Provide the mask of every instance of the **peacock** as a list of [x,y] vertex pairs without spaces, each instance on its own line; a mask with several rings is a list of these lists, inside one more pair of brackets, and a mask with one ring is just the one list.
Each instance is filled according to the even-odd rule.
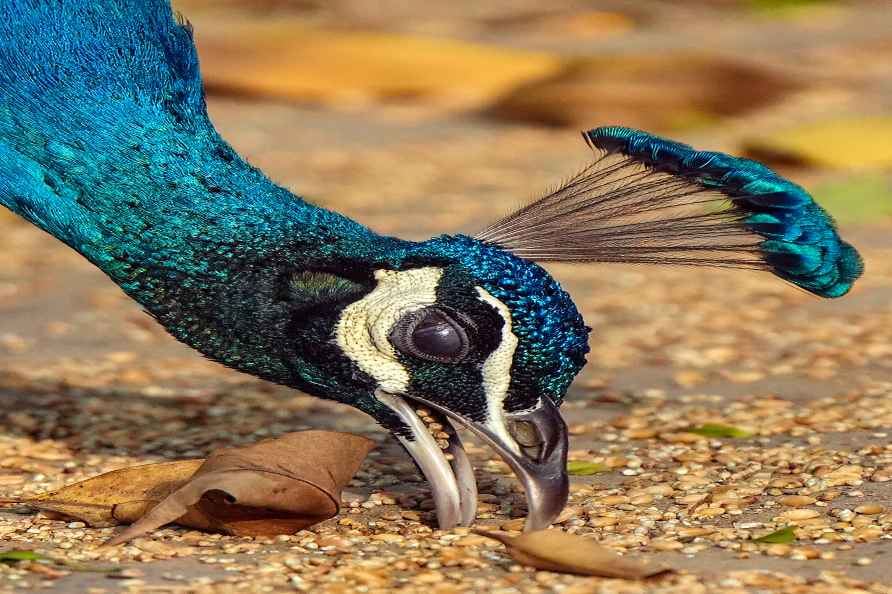
[[494,449],[514,471],[525,490],[528,504],[527,529],[542,529],[554,520],[568,501],[567,428],[557,409],[586,360],[590,331],[570,297],[539,262],[613,262],[720,267],[767,271],[804,290],[827,299],[844,295],[863,271],[858,252],[838,236],[833,220],[805,190],[757,162],[692,147],[625,127],[602,127],[583,133],[592,154],[591,163],[551,192],[474,234],[440,235],[419,243],[382,235],[338,213],[313,205],[270,181],[222,139],[208,118],[192,28],[172,12],[167,0],[0,0],[0,203],[85,256],[177,339],[225,366],[320,397],[348,404],[370,415],[402,444],[430,484],[439,524],[442,529],[473,523],[477,505],[477,481],[456,429],[464,427]]

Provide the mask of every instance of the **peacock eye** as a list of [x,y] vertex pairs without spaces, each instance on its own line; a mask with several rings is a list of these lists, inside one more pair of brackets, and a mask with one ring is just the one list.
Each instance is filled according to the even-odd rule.
[[396,348],[407,354],[431,361],[445,363],[454,363],[460,361],[469,351],[469,342],[465,330],[451,317],[445,312],[437,308],[428,308],[404,316],[394,327],[390,334],[390,339]]

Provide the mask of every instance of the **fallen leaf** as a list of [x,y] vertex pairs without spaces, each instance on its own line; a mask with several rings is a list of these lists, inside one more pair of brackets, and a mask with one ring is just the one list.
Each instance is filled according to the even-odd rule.
[[842,169],[879,169],[892,166],[892,116],[866,116],[821,120],[791,128],[784,128],[775,133],[760,135],[758,139],[753,139],[743,142],[747,156],[772,163],[782,163]]
[[570,460],[567,464],[567,470],[570,475],[579,476],[588,476],[604,472],[608,472],[610,468],[604,464],[600,463],[576,460]]
[[133,524],[108,541],[109,545],[121,544],[173,522],[199,529],[216,531],[234,535],[259,535],[290,534],[336,515],[339,510],[341,489],[352,477],[373,445],[371,440],[351,434],[320,431],[304,431],[285,435],[278,438],[239,448],[222,449],[212,453],[191,478]]
[[130,522],[144,514],[150,508],[156,505],[190,478],[202,464],[202,459],[143,465],[112,471],[30,499],[18,500],[14,502],[26,505],[67,518],[79,519],[92,527],[106,527]]
[[0,563],[11,565],[23,561],[47,561],[52,560],[48,557],[30,550],[9,550],[11,551],[0,552]]
[[128,539],[174,521],[184,526],[236,535],[262,535],[290,533],[333,516],[339,511],[340,492],[361,464],[374,443],[365,438],[343,433],[319,431],[307,431],[289,434],[248,446],[215,451],[209,458],[144,465],[112,471],[29,499],[2,499],[0,505],[26,505],[62,519],[78,519],[95,528],[137,523],[113,540]]
[[795,530],[790,527],[786,527],[758,538],[754,539],[754,542],[772,544],[785,544],[795,542],[796,538]]
[[779,102],[803,84],[775,70],[720,57],[680,52],[669,54],[617,55],[576,59],[554,74],[522,84],[499,98],[488,110],[488,115],[508,120],[586,129],[599,122],[621,122],[626,126],[655,131],[674,131],[711,125],[722,118],[741,114]]
[[716,423],[708,423],[685,430],[685,432],[695,434],[706,437],[715,438],[747,438],[752,436],[752,433],[740,428],[732,426]]
[[[0,552],[0,563],[10,565],[25,561],[30,562],[35,562],[32,566],[32,571],[40,567],[45,567],[49,570],[49,565],[55,565],[71,571],[104,573],[113,574],[120,571],[120,567],[105,567],[89,565],[63,559],[48,556],[28,550],[9,550],[11,551]],[[54,575],[48,577],[62,577],[61,572]]]
[[626,33],[634,29],[636,24],[632,17],[624,13],[599,10],[587,10],[562,13],[538,18],[527,24],[525,34],[531,36],[539,32],[552,35],[568,35],[593,38],[604,38],[615,35]]
[[832,6],[835,0],[748,0],[746,3],[751,10],[770,16],[785,17],[814,16],[816,9],[836,8]]
[[521,564],[543,570],[570,574],[629,579],[643,579],[667,573],[670,569],[663,567],[654,567],[633,559],[623,557],[585,537],[566,533],[559,530],[546,530],[524,533],[517,537],[512,537],[501,533],[476,530],[477,534],[494,539],[505,545],[509,555]]

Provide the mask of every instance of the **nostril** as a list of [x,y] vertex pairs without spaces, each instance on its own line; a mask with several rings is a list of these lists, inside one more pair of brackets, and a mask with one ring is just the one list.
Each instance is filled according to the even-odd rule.
[[510,432],[519,445],[526,447],[534,447],[542,444],[542,438],[534,424],[528,421],[511,421],[509,427]]
[[509,431],[514,439],[520,447],[524,455],[531,459],[538,461],[541,457],[544,440],[537,427],[530,421],[509,421]]

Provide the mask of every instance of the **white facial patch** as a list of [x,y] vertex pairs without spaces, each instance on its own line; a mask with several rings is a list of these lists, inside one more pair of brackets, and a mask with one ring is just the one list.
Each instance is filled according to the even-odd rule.
[[441,268],[427,267],[402,271],[377,270],[374,275],[377,282],[376,288],[362,299],[349,305],[344,309],[336,327],[335,335],[337,343],[345,354],[364,372],[374,378],[382,390],[393,393],[403,393],[408,389],[410,378],[408,370],[398,361],[397,354],[387,337],[395,323],[406,314],[436,304],[436,290],[443,273]]
[[482,371],[484,389],[487,405],[487,413],[486,426],[501,439],[502,443],[519,453],[519,448],[507,430],[503,403],[509,389],[514,353],[519,342],[512,330],[512,320],[511,313],[507,306],[494,297],[479,285],[476,289],[481,299],[492,306],[500,314],[504,321],[499,345],[489,356],[484,363]]

